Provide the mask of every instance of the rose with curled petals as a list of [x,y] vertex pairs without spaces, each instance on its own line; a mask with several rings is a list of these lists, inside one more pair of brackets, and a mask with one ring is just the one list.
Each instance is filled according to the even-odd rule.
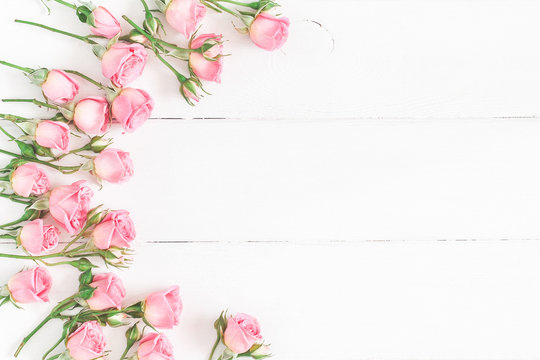
[[69,127],[66,123],[58,121],[44,120],[39,123],[36,128],[35,137],[36,142],[41,146],[52,149],[60,150],[61,152],[66,153],[68,152],[70,131]]
[[105,217],[94,229],[92,235],[94,245],[99,249],[106,250],[112,247],[122,248],[126,248],[130,247],[130,243],[135,239],[136,233],[134,224],[128,213],[130,212],[123,210],[116,210],[108,213]]
[[73,360],[91,360],[101,358],[104,354],[106,345],[106,341],[101,327],[97,321],[90,321],[84,323],[68,336],[66,347],[70,355]]
[[174,360],[173,349],[172,345],[168,338],[163,334],[151,333],[141,338],[137,352],[138,360]]
[[25,250],[34,255],[38,255],[45,252],[52,250],[58,245],[60,233],[58,229],[52,225],[44,225],[42,219],[36,219],[25,224],[22,228],[18,236],[18,241]]
[[114,85],[121,88],[127,85],[139,77],[142,73],[146,64],[147,56],[147,51],[141,44],[135,43],[130,44],[126,43],[114,43],[104,54],[101,60],[102,62],[102,72],[105,77],[111,80]]
[[117,122],[121,123],[125,131],[132,134],[136,129],[140,127],[148,120],[154,107],[154,101],[146,91],[132,88],[125,88],[120,93],[113,101],[112,106],[112,113],[113,117]]
[[7,286],[12,298],[16,302],[22,304],[40,302],[49,302],[48,295],[52,285],[52,278],[47,269],[39,266],[28,270],[20,272],[13,276],[8,282]]
[[179,324],[179,319],[183,306],[179,293],[179,286],[173,286],[167,290],[155,292],[147,296],[144,303],[144,317],[153,327],[164,329],[170,329]]
[[201,4],[199,0],[172,0],[168,5],[165,14],[168,24],[188,39],[198,26],[206,14],[206,7]]
[[283,46],[287,40],[288,36],[288,30],[290,23],[289,19],[285,17],[277,17],[265,12],[261,12],[254,20],[250,26],[249,33],[251,40],[259,47],[266,50],[271,51],[277,50]]
[[52,190],[49,200],[49,210],[53,218],[71,235],[82,229],[86,221],[90,203],[93,193],[91,189],[84,185],[86,181],[82,180],[70,185],[60,186]]
[[234,353],[239,354],[246,352],[256,343],[261,341],[262,337],[260,333],[260,325],[256,318],[248,314],[238,313],[237,315],[229,317],[225,331],[223,336],[223,340],[226,346]]
[[102,36],[109,39],[113,38],[121,32],[121,28],[120,24],[116,18],[105,8],[101,6],[98,6],[92,11],[91,16],[91,20],[92,24],[90,27],[90,31],[95,35]]
[[41,85],[43,95],[50,101],[59,105],[71,102],[79,92],[79,84],[69,75],[61,70],[50,70],[45,81]]
[[45,193],[49,190],[49,180],[46,174],[39,166],[34,163],[28,163],[18,166],[12,174],[10,179],[13,190],[18,196],[28,197],[31,195],[41,195]]
[[94,275],[92,281],[89,286],[93,287],[95,289],[90,299],[86,300],[90,309],[95,310],[102,310],[115,308],[117,309],[121,309],[123,300],[124,300],[126,293],[124,286],[120,278],[116,275],[112,273],[104,273],[100,274]]
[[132,160],[129,153],[113,148],[107,148],[101,152],[94,160],[94,171],[96,176],[101,179],[113,183],[123,183],[130,179],[134,173]]

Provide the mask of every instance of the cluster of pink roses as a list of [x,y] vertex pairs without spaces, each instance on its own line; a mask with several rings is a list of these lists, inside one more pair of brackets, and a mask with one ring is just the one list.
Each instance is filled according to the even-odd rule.
[[[141,0],[145,13],[145,19],[141,27],[127,17],[123,17],[133,28],[127,36],[121,36],[122,30],[120,23],[107,9],[87,3],[77,6],[62,0],[53,0],[75,10],[79,19],[90,26],[93,37],[77,35],[29,21],[15,20],[18,22],[40,27],[81,40],[91,45],[95,55],[100,58],[103,75],[110,80],[114,88],[123,88],[141,75],[147,60],[147,49],[151,50],[161,62],[171,70],[180,83],[180,93],[189,104],[198,102],[204,91],[201,80],[220,83],[223,69],[223,36],[213,33],[197,35],[197,30],[205,16],[207,7],[220,13],[226,12],[238,18],[243,23],[237,30],[250,36],[251,40],[260,48],[271,51],[280,49],[288,39],[289,18],[275,16],[270,11],[279,5],[275,1],[263,0],[249,3],[231,2],[243,10],[227,8],[230,1],[222,0],[154,0],[158,10],[151,10],[145,0]],[[189,40],[186,48],[161,39],[163,27],[161,20],[153,15],[157,12],[162,12],[168,24]],[[97,132],[103,129],[103,123],[91,121],[84,114],[74,118],[87,129]],[[188,62],[190,76],[185,76],[168,61],[165,57],[174,57]],[[112,107],[113,118],[122,123],[128,132],[131,127],[125,125],[125,103],[117,110],[113,102]],[[106,102],[102,99],[94,99],[96,104],[82,106],[83,111],[91,107],[103,114]],[[69,99],[70,92],[66,88],[46,98],[60,100]],[[134,107],[141,107],[144,102],[151,112],[152,106],[145,93],[138,95],[143,98],[134,103]],[[96,41],[95,36],[106,38],[108,42],[105,46]],[[133,89],[129,97],[126,93],[128,99],[135,98]],[[71,91],[76,91],[77,85],[73,82]],[[54,75],[53,79],[63,77],[59,73]]]

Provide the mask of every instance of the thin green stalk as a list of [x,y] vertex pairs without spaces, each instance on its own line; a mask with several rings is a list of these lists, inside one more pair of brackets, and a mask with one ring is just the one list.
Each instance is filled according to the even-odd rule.
[[99,44],[98,43],[88,38],[88,37],[75,34],[58,29],[54,28],[41,24],[33,22],[22,20],[18,20],[18,18],[15,22],[29,25],[38,27],[54,32],[74,38],[82,41],[89,44],[95,45]]
[[0,113],[0,118],[13,122],[20,122],[32,120],[29,118],[27,118],[15,115],[9,114],[4,114]]
[[16,240],[16,236],[8,234],[1,234],[0,237],[0,239],[11,239]]
[[6,198],[16,203],[24,204],[25,205],[29,205],[31,201],[26,201],[22,200],[17,196],[13,194],[8,194],[0,193],[0,197]]
[[53,0],[56,2],[63,5],[71,8],[75,10],[77,9],[77,6],[71,3],[65,2],[67,1],[59,0]]
[[239,17],[239,14],[232,10],[224,6],[218,2],[213,0],[205,0],[205,2],[208,2],[214,5],[220,9],[236,17]]
[[86,75],[74,70],[63,70],[67,73],[70,73],[82,78],[91,83],[97,87],[104,90],[107,89],[111,89],[111,90],[113,89],[109,87],[104,85],[97,81],[91,78]]
[[4,61],[0,61],[0,64],[20,70],[26,73],[30,73],[34,71],[34,69],[26,67],[19,66],[15,64]]
[[69,155],[76,154],[82,151],[92,150],[91,149],[90,143],[80,148],[72,150],[67,153],[61,155],[55,158],[55,161],[58,161]]
[[0,131],[3,133],[12,140],[15,140],[16,138],[8,132],[2,127],[0,127]]
[[143,6],[145,10],[145,12],[149,12],[150,11],[148,6],[145,0],[141,0]]
[[[254,7],[259,5],[259,2],[245,3],[237,1],[231,0],[215,0],[218,2],[224,2],[236,5],[252,8],[253,9]],[[215,1],[210,0],[206,0],[213,3]]]
[[218,335],[217,338],[213,346],[209,357],[208,360],[212,360],[216,349],[219,343],[220,339],[220,338]]
[[36,105],[42,107],[40,106],[46,107],[52,109],[59,110],[59,107],[45,102],[40,101],[36,99],[2,99],[2,102],[19,102],[32,103]]
[[0,153],[1,153],[17,158],[32,162],[38,163],[52,168],[65,174],[71,174],[78,171],[80,169],[80,165],[78,166],[62,166],[54,164],[35,158],[31,158],[23,156],[22,155],[11,152],[1,149],[0,148]]
[[135,344],[127,344],[125,349],[120,358],[120,360],[122,360],[126,359],[126,357],[129,351],[133,346]]
[[[76,236],[62,249],[62,252],[64,252],[68,250],[76,241],[83,237],[85,232],[87,231],[90,226],[91,225],[86,224]],[[74,249],[76,250],[80,248],[81,247]]]

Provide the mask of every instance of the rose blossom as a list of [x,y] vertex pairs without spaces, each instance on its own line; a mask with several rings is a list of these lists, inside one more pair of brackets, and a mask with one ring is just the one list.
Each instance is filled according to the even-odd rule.
[[[194,39],[191,44],[191,49],[197,49],[204,45],[207,40],[216,43],[212,47],[203,54],[191,52],[189,56],[189,65],[194,72],[200,79],[214,82],[221,83],[221,75],[223,67],[223,58],[221,55],[223,54],[222,35],[210,34],[204,34]],[[205,57],[216,59],[213,61],[207,60]]]
[[66,347],[69,351],[69,355],[75,360],[90,360],[100,358],[103,356],[105,350],[106,344],[105,338],[101,327],[97,321],[90,321],[84,323],[72,333],[69,336],[66,343]]
[[116,210],[108,213],[105,217],[94,229],[92,235],[94,244],[98,249],[105,250],[113,247],[124,248],[128,248],[130,244],[135,238],[136,234],[133,222],[129,215],[129,212],[124,210]]
[[49,179],[44,171],[34,163],[26,163],[16,168],[16,169],[11,176],[11,185],[15,194],[25,197],[32,195],[41,195],[45,193],[49,190]]
[[224,334],[224,343],[233,353],[240,354],[246,352],[256,343],[262,340],[262,337],[260,333],[260,326],[257,319],[247,314],[239,313],[238,314],[229,318],[227,324]]
[[63,122],[57,121],[45,120],[38,123],[35,134],[36,142],[40,145],[44,147],[52,149],[56,149],[66,153],[68,152],[69,142],[69,137],[70,131],[68,125]]
[[93,310],[102,310],[114,308],[121,309],[123,300],[124,300],[126,293],[125,289],[121,280],[118,276],[112,273],[106,273],[94,275],[90,286],[96,289],[91,298],[87,300],[89,308]]
[[174,360],[173,352],[173,348],[171,343],[167,337],[163,334],[151,333],[141,338],[137,352],[138,360]]
[[60,186],[52,190],[49,201],[49,209],[52,216],[68,233],[72,235],[78,231],[84,226],[89,209],[90,203],[93,193],[91,189],[84,185],[85,181],[81,180],[70,185]]
[[136,43],[132,44],[122,43],[116,43],[109,48],[102,57],[102,72],[104,76],[112,81],[115,86],[119,87],[123,87],[133,81],[141,75],[145,67],[147,56],[147,50],[141,45]]
[[25,250],[32,254],[36,255],[54,249],[58,245],[60,232],[57,228],[52,225],[44,226],[42,219],[36,219],[24,225],[18,237],[18,240]]
[[80,100],[77,104],[74,110],[73,119],[75,124],[79,129],[88,134],[101,134],[107,131],[110,121],[109,108],[109,104],[106,98],[97,96],[99,97],[90,97]]
[[133,174],[133,163],[129,153],[113,148],[107,148],[99,153],[94,160],[94,172],[99,178],[112,183],[121,183],[127,181]]
[[131,88],[125,88],[120,93],[113,101],[112,106],[112,115],[117,122],[121,123],[125,131],[131,133],[135,131],[139,127],[143,125],[150,116],[154,106],[153,100],[147,92],[143,90]]
[[50,101],[57,104],[64,104],[72,101],[79,91],[79,86],[76,81],[62,70],[52,70],[48,72],[47,78],[41,86],[44,96]]
[[91,32],[96,35],[104,37],[110,39],[114,37],[121,32],[121,28],[120,24],[114,16],[105,8],[100,5],[93,10],[92,14],[93,26],[90,27]]
[[48,294],[52,285],[52,279],[47,269],[43,267],[33,267],[35,268],[20,272],[13,276],[9,281],[7,286],[13,300],[18,303],[49,302]]
[[147,296],[145,300],[144,311],[144,317],[154,327],[166,329],[170,329],[179,323],[179,319],[183,306],[179,293],[179,286],[174,286],[165,291],[158,291]]
[[172,0],[168,6],[165,13],[167,22],[177,31],[183,34],[186,38],[190,37],[206,14],[206,7],[197,0]]
[[288,18],[284,17],[279,18],[265,12],[261,12],[255,19],[250,27],[249,34],[252,41],[260,48],[270,51],[276,50],[282,47],[286,41],[288,36],[288,29],[290,22]]

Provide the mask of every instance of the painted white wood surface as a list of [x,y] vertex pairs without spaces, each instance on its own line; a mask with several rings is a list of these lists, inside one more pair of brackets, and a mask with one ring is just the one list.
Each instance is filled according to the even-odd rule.
[[[540,279],[540,192],[539,188],[540,124],[536,119],[540,81],[539,21],[540,1],[317,1],[291,0],[283,2],[293,21],[291,40],[282,52],[269,54],[254,47],[230,27],[229,20],[210,15],[203,29],[223,32],[230,40],[223,85],[209,87],[214,94],[192,109],[179,100],[174,79],[154,61],[135,85],[146,89],[157,99],[155,118],[134,135],[117,136],[116,145],[133,153],[137,175],[125,186],[108,185],[96,195],[96,202],[131,211],[138,227],[137,259],[131,270],[121,273],[132,301],[171,283],[179,283],[186,306],[182,325],[169,333],[176,344],[176,359],[205,359],[214,337],[212,321],[223,308],[252,313],[261,319],[266,337],[272,342],[277,359],[479,359],[538,358]],[[55,6],[49,18],[36,0],[2,3],[0,23],[4,35],[0,58],[30,66],[67,67],[98,75],[98,63],[84,44],[10,22],[13,18],[35,20],[85,33],[85,26],[76,22],[69,10]],[[28,310],[0,309],[0,358],[9,358],[20,339],[50,307],[29,305]],[[19,74],[6,68],[0,71],[0,97],[33,97],[40,93]],[[54,302],[72,293],[76,285],[73,272],[55,268],[55,281],[67,287],[55,287],[51,297]],[[21,360],[34,359],[56,338],[58,329],[52,326],[29,345]],[[123,8],[133,18],[141,17],[137,1],[100,1],[119,14]],[[1,104],[1,111],[30,115],[46,114],[27,106]],[[21,262],[1,261],[2,282],[21,267]],[[0,221],[12,218],[12,206],[0,201]],[[122,346],[121,334],[109,341],[116,355]],[[54,176],[55,184],[68,183],[70,178]],[[324,23],[326,31],[305,19]]]

